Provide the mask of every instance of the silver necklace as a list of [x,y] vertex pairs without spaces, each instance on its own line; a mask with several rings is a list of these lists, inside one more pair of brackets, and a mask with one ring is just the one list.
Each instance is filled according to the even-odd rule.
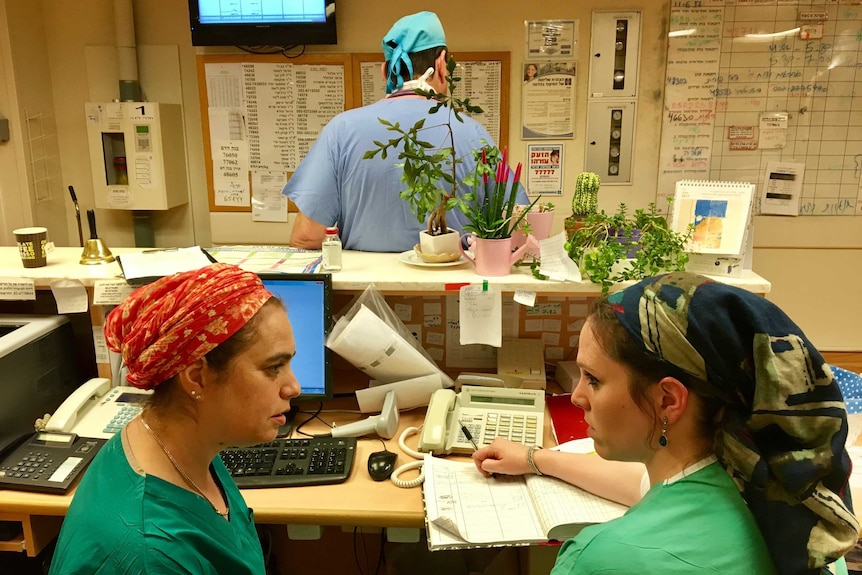
[[175,469],[190,486],[202,497],[210,504],[215,512],[222,517],[227,518],[229,514],[229,507],[227,504],[227,500],[220,486],[216,485],[224,498],[227,507],[226,511],[222,512],[216,507],[191,478],[181,467],[161,440],[147,423],[141,414],[140,419],[144,427],[150,435],[163,451]]

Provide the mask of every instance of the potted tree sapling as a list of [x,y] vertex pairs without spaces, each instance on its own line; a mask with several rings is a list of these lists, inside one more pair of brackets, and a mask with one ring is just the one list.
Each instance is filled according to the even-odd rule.
[[[397,136],[385,142],[374,141],[375,148],[364,153],[364,159],[372,159],[379,153],[383,159],[396,150],[403,169],[401,179],[406,188],[399,195],[407,203],[419,222],[427,222],[426,229],[420,232],[419,242],[415,249],[424,262],[439,263],[454,261],[460,257],[458,232],[449,229],[446,219],[448,210],[461,207],[464,200],[459,194],[460,184],[472,185],[472,174],[459,183],[456,174],[456,166],[464,160],[456,155],[452,120],[463,122],[461,112],[476,114],[484,112],[481,107],[472,105],[469,98],[460,99],[454,96],[459,79],[455,74],[457,64],[453,56],[449,56],[447,63],[447,76],[448,90],[446,94],[416,88],[415,93],[437,101],[436,105],[429,109],[429,114],[435,114],[444,107],[448,113],[444,122],[426,126],[426,117],[418,121],[412,126],[405,127],[382,118],[377,119]],[[428,141],[422,138],[425,131],[442,126],[448,130],[448,136],[442,144]]]

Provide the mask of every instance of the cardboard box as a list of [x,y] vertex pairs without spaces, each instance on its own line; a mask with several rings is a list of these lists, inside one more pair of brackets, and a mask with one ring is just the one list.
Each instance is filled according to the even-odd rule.
[[522,378],[523,382],[522,387],[528,389],[546,389],[546,374],[544,358],[544,342],[539,339],[504,339],[497,355],[497,373],[502,374],[514,375]]
[[571,393],[576,386],[580,376],[580,370],[575,361],[561,361],[557,363],[555,375],[557,383],[568,393]]

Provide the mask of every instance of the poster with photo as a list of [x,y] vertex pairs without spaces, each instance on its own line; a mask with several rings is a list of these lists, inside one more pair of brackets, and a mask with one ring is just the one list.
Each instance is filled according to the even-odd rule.
[[528,194],[532,196],[539,195],[562,195],[562,186],[563,144],[528,144],[528,153],[527,188]]
[[523,64],[522,77],[522,139],[550,139],[573,138],[575,117],[576,61],[528,61]]

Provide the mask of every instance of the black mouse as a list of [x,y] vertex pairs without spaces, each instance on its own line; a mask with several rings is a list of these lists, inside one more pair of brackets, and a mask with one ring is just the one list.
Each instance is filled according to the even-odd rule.
[[376,481],[382,481],[390,477],[394,469],[395,463],[397,459],[397,453],[385,450],[371,453],[368,458],[367,466],[370,477]]

